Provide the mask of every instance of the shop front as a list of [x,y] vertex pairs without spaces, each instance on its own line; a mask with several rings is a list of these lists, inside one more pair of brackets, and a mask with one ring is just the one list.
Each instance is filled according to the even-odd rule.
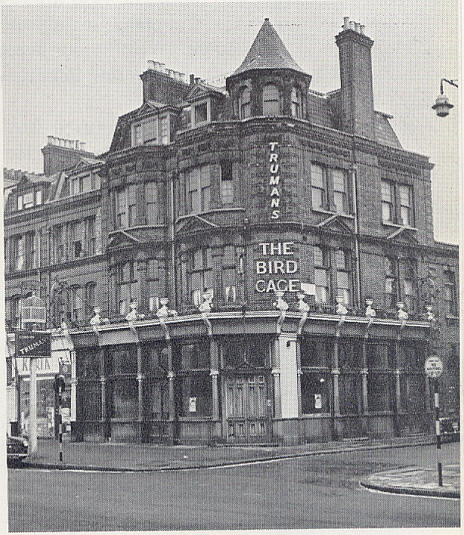
[[72,333],[76,350],[77,407],[74,436],[78,440],[136,441],[166,443],[291,444],[357,437],[382,437],[429,432],[431,421],[430,388],[422,370],[427,351],[425,342],[428,323],[411,320],[405,328],[398,320],[377,319],[369,323],[367,318],[351,316],[342,321],[337,315],[313,314],[301,327],[302,314],[288,313],[284,322],[277,311],[251,312],[235,312],[208,313],[208,323],[200,314],[159,320],[139,321],[132,325],[122,324],[102,326],[97,334],[83,331]]

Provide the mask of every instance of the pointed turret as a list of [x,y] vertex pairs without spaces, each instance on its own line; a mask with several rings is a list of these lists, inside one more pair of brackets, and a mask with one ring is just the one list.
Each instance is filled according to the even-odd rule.
[[307,95],[312,76],[305,73],[293,59],[274,28],[266,18],[244,60],[238,69],[226,79],[226,87],[233,104],[233,118],[244,119],[256,116],[292,116],[298,118],[306,118],[307,108]]
[[249,70],[260,69],[292,69],[299,72],[303,72],[291,56],[276,31],[267,18],[266,18],[253,43],[243,62],[233,75],[239,74]]

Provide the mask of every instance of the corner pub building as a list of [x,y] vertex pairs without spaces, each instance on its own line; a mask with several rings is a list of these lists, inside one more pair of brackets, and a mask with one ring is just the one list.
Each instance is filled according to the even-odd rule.
[[[431,432],[433,423],[430,383],[424,373],[424,359],[434,350],[445,360],[447,404],[458,411],[457,248],[433,241],[430,173],[433,166],[426,157],[404,150],[389,123],[390,115],[373,110],[371,41],[360,24],[346,20],[335,40],[339,51],[341,87],[325,95],[310,89],[311,77],[296,64],[267,18],[245,58],[222,89],[151,62],[142,76],[143,105],[119,118],[109,152],[80,166],[79,173],[90,166],[102,178],[94,208],[99,213],[98,247],[86,262],[98,272],[93,315],[78,317],[72,304],[70,333],[74,346],[73,380],[76,403],[72,425],[74,439],[179,443],[268,443],[291,444],[357,437],[386,437]],[[58,181],[77,171],[59,173]]]

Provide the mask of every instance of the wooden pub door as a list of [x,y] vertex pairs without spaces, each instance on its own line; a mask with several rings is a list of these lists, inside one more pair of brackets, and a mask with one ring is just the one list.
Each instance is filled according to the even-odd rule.
[[267,381],[265,375],[255,375],[247,374],[229,376],[225,377],[225,410],[227,441],[231,443],[266,443],[270,441],[270,407],[266,404],[269,397]]

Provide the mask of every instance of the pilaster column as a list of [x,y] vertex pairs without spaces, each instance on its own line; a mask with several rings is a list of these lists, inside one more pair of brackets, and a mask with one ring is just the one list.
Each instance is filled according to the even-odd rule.
[[100,380],[101,402],[101,422],[103,425],[103,429],[107,419],[107,415],[106,384],[107,379],[105,372],[105,354],[103,349],[100,349],[98,353],[100,373]]
[[363,341],[362,348],[362,368],[360,372],[362,381],[362,401],[363,413],[364,415],[369,412],[368,401],[368,377],[367,354],[367,338],[365,337]]
[[296,344],[296,349],[297,371],[297,390],[298,412],[299,419],[302,415],[302,410],[301,387],[301,378],[302,374],[301,365],[301,338],[297,337]]
[[77,377],[76,360],[76,352],[73,350],[70,351],[71,363],[71,422],[76,422],[77,411],[76,407],[77,399],[77,385],[78,381]]
[[139,293],[137,297],[138,303],[140,303],[140,307],[144,312],[149,310],[148,309],[149,304],[148,301],[149,294],[148,296],[147,270],[147,260],[143,258],[144,259],[138,259],[137,264],[137,270],[139,285]]
[[339,363],[339,339],[340,335],[337,331],[334,344],[333,353],[333,359],[332,368],[331,372],[333,380],[333,408],[334,416],[339,416],[340,414],[339,386],[339,378],[340,374]]
[[143,428],[144,415],[143,396],[144,376],[142,372],[142,349],[140,343],[137,343],[136,349],[137,353],[137,375],[136,377],[138,385],[138,438],[141,443],[143,436]]
[[218,381],[218,377],[219,373],[218,368],[218,345],[216,339],[215,341],[211,336],[210,341],[210,363],[211,369],[210,373],[212,384],[212,414],[213,420],[219,420],[219,402]]
[[271,373],[273,377],[274,395],[274,418],[281,418],[281,402],[280,379],[280,369],[276,368],[277,369],[272,369]]
[[167,376],[168,380],[168,384],[169,404],[168,409],[169,417],[169,421],[174,421],[176,416],[175,411],[174,383],[175,375],[173,370],[172,353],[172,345],[169,340],[167,344],[168,368],[168,372]]

